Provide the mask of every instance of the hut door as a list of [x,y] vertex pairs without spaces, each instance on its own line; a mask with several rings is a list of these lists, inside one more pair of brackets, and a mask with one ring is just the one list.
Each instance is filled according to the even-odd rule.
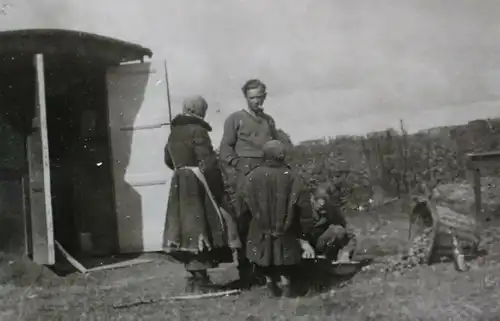
[[46,112],[45,91],[44,63],[42,53],[34,56],[34,62],[36,70],[36,89],[35,96],[36,100],[35,115],[32,124],[33,129],[31,134],[27,138],[27,150],[29,170],[29,194],[30,202],[32,251],[33,259],[36,263],[47,265],[55,264],[54,238],[51,197],[50,170]]
[[126,64],[111,68],[107,73],[108,106],[109,110],[109,130],[111,138],[115,203],[118,219],[119,246],[122,253],[148,251],[158,251],[162,249],[163,232],[170,181],[172,173],[164,163],[164,149],[169,133],[169,112],[164,61]]

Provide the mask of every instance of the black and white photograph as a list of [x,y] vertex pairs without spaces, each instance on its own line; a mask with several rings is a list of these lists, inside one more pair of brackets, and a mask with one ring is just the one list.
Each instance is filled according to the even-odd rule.
[[89,0],[0,0],[0,321],[150,320],[169,321],[500,321],[500,57],[500,0]]

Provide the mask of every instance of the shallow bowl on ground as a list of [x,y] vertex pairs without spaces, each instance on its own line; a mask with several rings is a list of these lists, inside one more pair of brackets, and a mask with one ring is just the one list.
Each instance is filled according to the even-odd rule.
[[322,256],[319,256],[313,259],[307,259],[306,262],[312,263],[312,267],[318,269],[324,273],[341,276],[349,276],[358,272],[362,265],[361,261],[353,261],[355,260],[347,261],[331,261]]
[[343,276],[350,275],[356,273],[359,269],[361,265],[361,262],[355,261],[340,262],[336,261],[338,262],[331,262],[331,268],[330,270],[332,274]]

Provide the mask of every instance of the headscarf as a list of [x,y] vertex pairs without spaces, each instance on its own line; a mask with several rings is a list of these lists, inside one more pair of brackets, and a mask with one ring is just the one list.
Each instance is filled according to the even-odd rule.
[[197,95],[186,98],[183,102],[183,114],[200,118],[204,119],[208,105],[206,101],[202,96]]
[[265,160],[280,161],[284,161],[284,160],[286,156],[286,148],[284,144],[278,140],[270,140],[263,145],[263,156]]

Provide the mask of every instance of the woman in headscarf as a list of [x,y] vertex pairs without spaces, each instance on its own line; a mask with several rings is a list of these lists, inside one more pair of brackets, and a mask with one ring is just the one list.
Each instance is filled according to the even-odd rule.
[[223,180],[217,157],[210,139],[209,134],[211,127],[204,119],[208,106],[204,98],[200,96],[194,96],[185,100],[183,104],[183,114],[177,116],[173,119],[171,131],[165,150],[165,164],[174,171],[168,202],[164,236],[164,251],[185,265],[186,270],[190,273],[188,280],[188,289],[193,290],[202,290],[211,284],[207,269],[216,267],[220,262],[231,262],[232,258],[229,246],[238,247],[237,240],[228,236],[220,208],[225,201],[224,196]]
[[[265,276],[268,288],[274,296],[282,295],[287,296],[292,295],[291,286],[291,279],[292,270],[301,260],[303,254],[310,257],[314,256],[314,250],[304,238],[302,231],[301,219],[304,202],[308,202],[307,196],[301,178],[285,164],[285,146],[280,141],[272,140],[263,145],[263,164],[249,173],[242,187],[240,203],[240,215],[245,215],[251,218],[246,247],[246,253],[248,260],[257,266]],[[283,286],[280,290],[277,285],[280,278]]]

